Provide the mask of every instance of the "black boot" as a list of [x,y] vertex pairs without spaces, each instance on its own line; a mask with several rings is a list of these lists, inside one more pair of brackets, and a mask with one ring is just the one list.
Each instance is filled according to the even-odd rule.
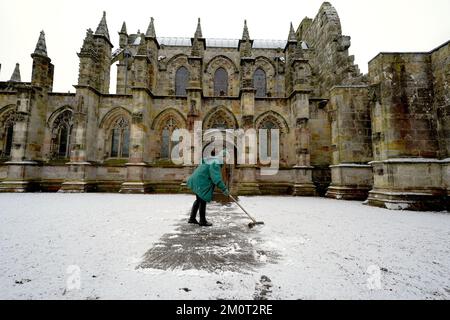
[[212,227],[212,223],[210,223],[205,220],[206,221],[202,221],[198,224],[202,227]]
[[213,225],[207,221],[206,218],[206,202],[202,200],[201,199],[199,208],[200,214],[200,221],[199,225],[202,227],[210,227]]
[[188,221],[189,224],[197,224],[198,226],[199,222],[194,218],[190,218]]
[[192,209],[190,219],[188,221],[189,224],[197,224],[198,226],[199,222],[196,219],[197,212],[199,208],[199,204],[198,200],[196,201],[195,201],[193,206]]

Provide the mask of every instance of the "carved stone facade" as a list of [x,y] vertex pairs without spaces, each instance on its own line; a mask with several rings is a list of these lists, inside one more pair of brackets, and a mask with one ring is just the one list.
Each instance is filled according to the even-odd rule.
[[[47,54],[45,34],[41,33],[33,55],[32,83],[21,82],[18,65],[10,81],[0,83],[0,191],[9,192],[45,191],[78,192],[89,191],[135,193],[160,192],[186,192],[184,182],[195,167],[174,165],[170,160],[171,134],[177,128],[193,129],[195,121],[203,121],[203,129],[280,129],[280,171],[274,176],[261,175],[262,165],[236,165],[229,167],[227,180],[233,193],[256,195],[275,194],[305,196],[326,196],[341,199],[367,200],[367,204],[396,209],[443,209],[448,206],[450,191],[450,42],[428,53],[381,53],[369,63],[369,74],[362,75],[349,52],[350,37],[343,35],[338,14],[331,4],[325,2],[314,19],[304,18],[296,31],[291,25],[287,41],[252,40],[246,21],[241,40],[203,39],[200,19],[192,39],[157,37],[153,18],[145,33],[128,34],[125,22],[119,33],[119,49],[113,50],[105,14],[95,32],[89,29],[79,52],[79,75],[75,94],[52,92],[54,68]],[[117,65],[117,94],[109,94],[112,63]]]

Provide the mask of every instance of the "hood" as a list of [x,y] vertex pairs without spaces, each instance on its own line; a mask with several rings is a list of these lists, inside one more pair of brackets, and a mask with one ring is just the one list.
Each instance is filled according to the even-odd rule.
[[207,157],[203,159],[203,163],[206,164],[210,165],[214,163],[219,164],[217,165],[221,165],[223,164],[223,160],[221,158],[217,157]]

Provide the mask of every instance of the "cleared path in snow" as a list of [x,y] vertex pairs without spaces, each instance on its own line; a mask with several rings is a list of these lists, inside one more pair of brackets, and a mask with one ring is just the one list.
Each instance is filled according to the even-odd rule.
[[[450,215],[446,213],[398,212],[364,206],[360,203],[316,198],[266,197],[242,197],[241,201],[247,209],[267,225],[251,230],[246,229],[247,220],[234,204],[226,207],[214,203],[208,206],[209,217],[214,225],[213,229],[203,229],[185,224],[194,197],[187,195],[140,195],[90,194],[79,195],[49,194],[0,194],[0,299],[262,299],[266,298],[279,299],[450,299]],[[70,289],[71,280],[78,276],[80,287]]]
[[221,272],[228,271],[245,273],[250,272],[270,261],[276,261],[277,253],[264,250],[264,243],[259,237],[260,226],[250,230],[247,225],[249,221],[241,218],[243,214],[235,203],[222,204],[214,202],[208,205],[207,214],[207,219],[214,222],[213,227],[204,228],[186,223],[187,219],[181,219],[175,231],[166,234],[145,254],[144,260],[138,267],[165,270],[202,270],[210,272]]

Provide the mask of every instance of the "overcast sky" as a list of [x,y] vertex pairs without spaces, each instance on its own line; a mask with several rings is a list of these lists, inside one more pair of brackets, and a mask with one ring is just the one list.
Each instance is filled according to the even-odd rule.
[[[9,80],[16,62],[20,62],[22,81],[30,81],[32,60],[30,55],[34,50],[41,29],[46,33],[48,53],[55,65],[54,91],[65,92],[69,91],[74,92],[72,85],[76,84],[78,73],[78,58],[76,54],[80,49],[87,27],[95,30],[105,9],[106,13],[111,39],[116,49],[118,46],[118,33],[123,21],[126,21],[129,33],[134,33],[139,29],[145,33],[151,16],[155,18],[157,36],[177,37],[192,37],[196,27],[197,17],[201,17],[204,38],[240,38],[242,34],[243,20],[247,18],[251,38],[256,39],[286,39],[291,20],[296,28],[305,16],[314,18],[323,0],[221,0],[130,0],[126,1],[96,0],[0,0],[0,62],[2,66],[0,73],[0,82]],[[381,51],[429,51],[450,39],[450,0],[336,0],[330,1],[336,8],[340,17],[344,35],[352,36],[352,45],[350,51],[356,58],[362,72],[367,73],[367,62]],[[115,82],[116,68],[112,67],[112,86]],[[110,91],[114,93],[116,89],[112,87]]]

